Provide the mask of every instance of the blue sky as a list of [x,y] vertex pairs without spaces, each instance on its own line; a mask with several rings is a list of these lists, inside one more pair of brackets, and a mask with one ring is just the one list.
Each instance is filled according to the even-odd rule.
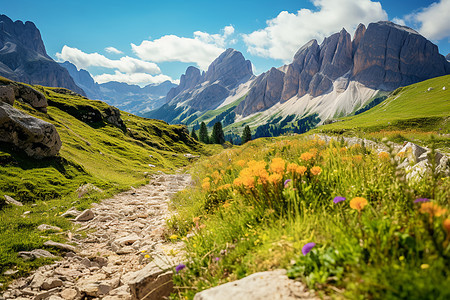
[[114,80],[142,85],[170,80],[176,81],[190,64],[206,70],[210,62],[229,46],[242,52],[245,57],[253,62],[255,73],[261,73],[273,66],[277,67],[289,62],[296,50],[312,38],[316,38],[320,43],[324,37],[339,31],[344,26],[351,35],[359,23],[367,24],[379,20],[390,20],[413,28],[438,45],[441,53],[445,55],[450,52],[450,0],[427,1],[421,0],[374,1],[368,0],[337,0],[285,1],[281,0],[237,1],[233,0],[223,1],[131,1],[99,0],[57,1],[43,0],[39,1],[18,0],[1,3],[0,12],[14,20],[31,21],[40,29],[48,54],[56,60],[69,60],[80,68],[87,69],[99,83]]

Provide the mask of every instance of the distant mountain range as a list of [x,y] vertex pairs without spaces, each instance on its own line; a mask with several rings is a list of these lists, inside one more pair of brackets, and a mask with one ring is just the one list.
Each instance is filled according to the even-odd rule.
[[30,22],[13,21],[4,15],[0,15],[0,75],[17,81],[48,86],[64,87],[93,99],[99,99],[128,112],[173,123],[182,123],[196,127],[202,121],[213,127],[215,122],[221,121],[226,132],[239,136],[243,125],[250,125],[257,136],[280,134],[286,131],[302,132],[316,125],[362,111],[382,101],[388,93],[400,87],[450,73],[449,55],[445,57],[439,54],[437,46],[410,28],[385,21],[369,24],[367,28],[360,23],[353,37],[344,29],[324,39],[322,43],[312,40],[299,49],[290,64],[277,68],[273,68],[258,76],[253,75],[251,64],[239,51],[229,48],[213,61],[205,73],[192,66],[182,75],[178,86],[168,81],[155,85],[148,85],[144,87],[117,82],[98,84],[85,69],[78,70],[71,62],[56,63],[47,54],[38,29]]
[[363,24],[359,25],[352,40],[345,29],[328,37],[319,45],[316,40],[312,40],[299,49],[295,55],[292,63],[278,68],[274,68],[256,77],[252,75],[251,64],[236,50],[228,49],[213,62],[205,74],[190,66],[181,77],[179,86],[169,91],[166,104],[158,109],[150,112],[145,116],[161,119],[171,123],[196,124],[202,120],[210,124],[219,121],[224,122],[228,131],[247,125],[255,127],[271,124],[290,123],[300,131],[302,120],[318,123],[351,114],[396,88],[450,73],[450,63],[438,51],[438,47],[412,29],[389,22],[370,23],[367,28]]
[[130,85],[126,83],[116,82],[115,81],[99,84],[95,82],[88,71],[82,69],[78,70],[75,65],[67,61],[59,64],[66,69],[72,77],[77,85],[81,87],[85,91],[88,98],[93,99],[100,99],[120,109],[134,114],[141,115],[151,110],[156,109],[163,105],[168,91],[177,86],[170,81],[166,81],[160,84],[150,84],[142,88],[137,85]]
[[13,80],[31,84],[36,84],[53,87],[63,87],[85,96],[84,91],[76,85],[74,81],[67,71],[47,55],[44,44],[39,31],[32,22],[13,21],[5,15],[0,15],[0,75]]

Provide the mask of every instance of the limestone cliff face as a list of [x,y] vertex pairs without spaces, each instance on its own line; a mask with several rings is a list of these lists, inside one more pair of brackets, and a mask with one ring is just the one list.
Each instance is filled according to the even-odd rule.
[[0,15],[0,75],[13,80],[33,84],[55,87],[62,87],[67,88],[79,94],[85,95],[83,90],[77,86],[67,70],[51,59],[47,54],[39,31],[32,22],[13,21],[4,15]]
[[[316,40],[312,40],[299,49],[295,55],[292,63],[280,69],[286,70],[284,76],[268,76],[273,70],[263,74],[255,82],[246,98],[235,111],[245,117],[259,111],[267,109],[277,102],[285,102],[293,97],[301,97],[308,94],[313,97],[317,97],[333,91],[333,84],[339,77],[339,89],[345,90],[349,82],[353,81],[358,82],[369,88],[390,91],[399,87],[450,73],[450,64],[443,56],[438,53],[438,47],[410,28],[383,21],[369,24],[367,29],[361,23],[358,27],[352,40],[349,33],[344,28],[340,32],[327,37],[319,46]],[[267,95],[278,95],[278,90],[282,90],[278,99],[271,98],[267,101]]]
[[352,71],[352,78],[357,81],[369,87],[386,90],[392,90],[400,86],[407,85],[434,77],[450,73],[450,66],[443,56],[438,51],[438,47],[410,28],[402,26],[389,22],[379,22],[377,23],[371,23],[362,37],[359,43],[353,59],[354,63]]
[[194,87],[199,83],[203,81],[204,76],[198,68],[191,66],[189,66],[186,71],[185,74],[181,75],[180,80],[180,84],[176,87],[173,88],[167,93],[166,100],[168,102],[185,90],[188,90]]

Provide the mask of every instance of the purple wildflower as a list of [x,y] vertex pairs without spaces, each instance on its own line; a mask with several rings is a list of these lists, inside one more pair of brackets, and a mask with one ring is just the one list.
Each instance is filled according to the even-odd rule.
[[219,257],[215,257],[215,261],[219,261],[221,259]]
[[430,200],[426,198],[417,198],[414,202],[414,203],[429,202]]
[[284,183],[284,187],[286,188],[289,183],[289,182],[293,181],[290,179],[286,179]]
[[344,197],[338,196],[334,198],[333,201],[335,204],[346,200],[346,198]]
[[303,246],[302,250],[302,254],[305,256],[311,251],[313,247],[315,247],[316,244],[312,242],[313,243],[308,243]]
[[185,267],[186,269],[186,265],[182,264],[179,264],[175,269],[177,273],[184,269]]

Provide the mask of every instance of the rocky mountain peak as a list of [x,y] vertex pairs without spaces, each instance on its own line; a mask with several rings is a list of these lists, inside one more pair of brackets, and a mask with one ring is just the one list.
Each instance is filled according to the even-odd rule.
[[27,21],[24,24],[22,21],[18,20],[14,22],[8,17],[5,15],[0,15],[0,48],[3,48],[4,44],[8,40],[7,36],[11,37],[15,37],[25,48],[31,49],[43,56],[48,57],[45,48],[44,44],[42,40],[40,32],[37,28],[33,22]]
[[357,28],[354,35],[352,43],[353,53],[353,55],[358,46],[360,41],[364,35],[366,31],[366,28],[364,24],[360,23]]
[[195,67],[191,66],[189,66],[186,70],[185,74],[181,75],[180,80],[180,84],[177,86],[171,89],[170,90],[167,94],[166,98],[166,102],[170,101],[182,92],[186,90],[188,90],[194,87],[198,84],[203,81],[203,75],[199,69]]
[[229,48],[213,61],[209,67],[205,75],[205,80],[212,83],[218,80],[226,87],[231,87],[235,85],[240,81],[248,79],[253,75],[251,63],[250,61],[245,59],[241,52],[238,51],[231,48]]

